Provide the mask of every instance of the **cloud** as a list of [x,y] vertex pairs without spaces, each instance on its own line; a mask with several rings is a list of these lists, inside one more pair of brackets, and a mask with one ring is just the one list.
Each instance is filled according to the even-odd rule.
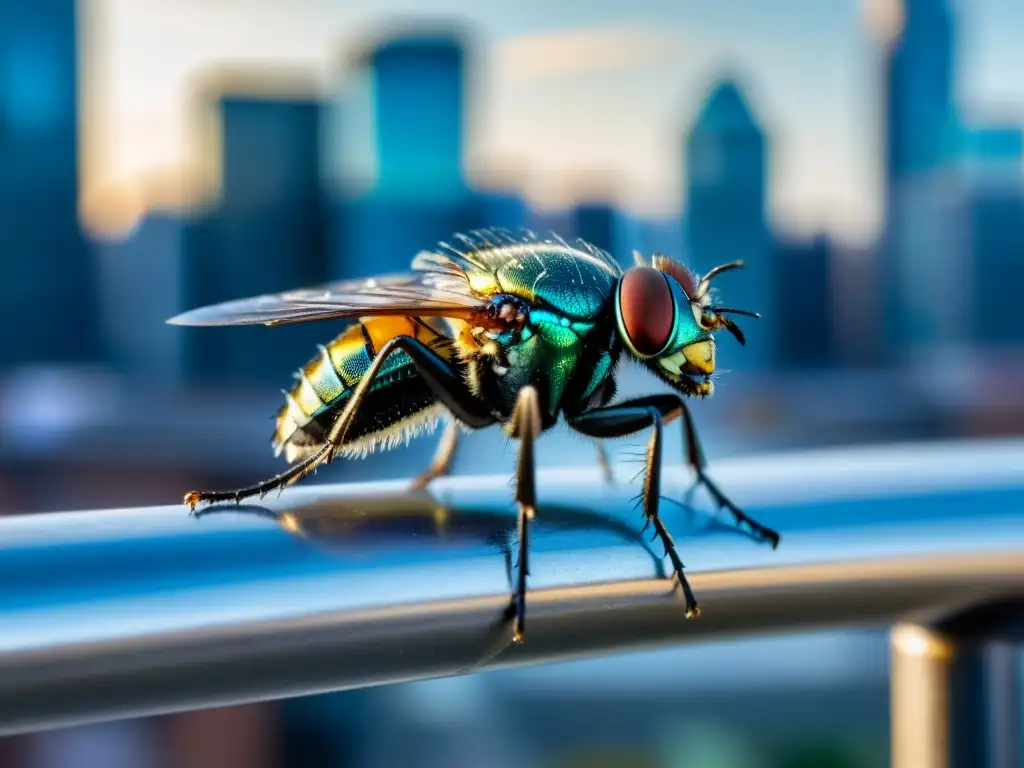
[[649,67],[666,62],[683,44],[675,35],[655,29],[635,27],[575,29],[513,38],[500,44],[494,53],[493,64],[502,77],[522,81],[536,81]]

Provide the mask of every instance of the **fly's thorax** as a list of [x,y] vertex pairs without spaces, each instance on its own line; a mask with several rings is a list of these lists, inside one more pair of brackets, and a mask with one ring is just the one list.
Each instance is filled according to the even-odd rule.
[[[615,286],[622,271],[607,257],[560,243],[509,245],[491,255],[492,270],[474,287],[489,298],[486,307],[473,319],[465,322],[454,335],[460,357],[465,363],[471,389],[500,413],[510,416],[520,391],[529,384],[538,389],[546,420],[553,421],[567,398],[575,400],[594,391],[613,362],[610,355],[606,355],[613,334],[596,331],[611,323]],[[602,339],[594,343],[595,333]]]
[[541,304],[574,317],[598,317],[612,298],[618,274],[607,262],[584,250],[548,245],[512,246],[506,249],[505,256],[494,270],[494,292],[518,297],[531,305]]
[[621,270],[611,257],[587,244],[571,245],[559,240],[543,241],[531,238],[522,242],[508,242],[468,256],[466,260],[484,267],[470,272],[469,279],[473,291],[486,299],[486,305],[453,334],[461,357],[471,369],[471,382],[482,394],[486,375],[496,389],[513,394],[523,381],[528,381],[554,363],[556,370],[571,353],[581,333],[586,333],[598,319],[608,314]]
[[569,398],[572,402],[590,396],[607,376],[614,361],[616,343],[609,312],[602,316],[583,319],[562,314],[547,307],[531,306],[522,327],[479,332],[474,335],[474,345],[468,364],[471,385],[479,396],[492,403],[500,413],[511,415],[521,388],[530,385],[539,391],[545,416],[545,426],[550,426]]

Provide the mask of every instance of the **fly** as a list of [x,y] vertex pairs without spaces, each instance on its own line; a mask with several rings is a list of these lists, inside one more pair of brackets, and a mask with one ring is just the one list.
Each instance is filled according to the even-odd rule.
[[[641,497],[646,524],[662,542],[685,596],[687,618],[699,615],[698,604],[685,575],[683,562],[659,514],[662,426],[681,416],[687,462],[714,500],[759,539],[777,547],[780,535],[744,514],[707,475],[702,448],[684,398],[711,396],[716,357],[715,332],[725,330],[744,345],[744,335],[730,315],[759,317],[756,313],[712,304],[711,279],[743,263],[725,263],[700,277],[667,256],[655,253],[649,261],[634,251],[635,266],[623,270],[607,252],[590,244],[496,230],[480,230],[456,237],[459,243],[416,254],[410,272],[242,299],[196,309],[169,320],[170,324],[208,326],[294,323],[344,318],[354,321],[303,368],[276,417],[272,446],[291,465],[278,475],[248,487],[229,491],[188,492],[184,501],[192,511],[199,502],[239,501],[286,487],[335,458],[391,448],[445,418],[449,421],[431,466],[412,483],[418,488],[447,473],[457,447],[459,427],[474,430],[497,425],[520,443],[515,486],[519,531],[519,570],[510,607],[516,643],[524,638],[529,524],[536,511],[534,442],[561,417],[572,430],[597,440],[602,468],[609,470],[600,441],[651,430]],[[614,403],[616,367],[623,357],[636,361],[660,378],[672,391]]]

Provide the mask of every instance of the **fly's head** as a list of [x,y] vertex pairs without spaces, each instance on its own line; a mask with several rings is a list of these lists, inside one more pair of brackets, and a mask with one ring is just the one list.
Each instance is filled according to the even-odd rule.
[[734,262],[714,268],[700,279],[683,265],[662,255],[654,255],[649,266],[635,253],[637,265],[625,271],[616,291],[615,312],[619,336],[630,353],[683,395],[706,397],[712,393],[716,358],[714,333],[724,328],[743,345],[746,339],[737,324],[725,315],[736,314],[758,317],[755,313],[712,305],[709,283],[715,275],[742,266],[742,262]]

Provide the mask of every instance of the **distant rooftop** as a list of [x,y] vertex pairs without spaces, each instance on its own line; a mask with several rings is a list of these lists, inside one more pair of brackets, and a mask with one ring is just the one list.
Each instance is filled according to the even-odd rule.
[[461,49],[466,43],[458,33],[450,32],[421,30],[416,32],[392,36],[378,43],[376,50],[381,51],[394,49],[417,48]]
[[320,101],[327,92],[326,84],[321,82],[313,73],[303,68],[277,65],[271,67],[254,65],[242,66],[230,66],[224,65],[209,68],[199,73],[191,83],[193,96],[203,101],[214,102],[225,100]]
[[731,133],[760,132],[761,128],[754,117],[740,86],[733,79],[724,79],[717,84],[706,101],[694,124],[694,130],[706,133]]
[[384,28],[375,34],[368,34],[363,43],[356,46],[344,57],[344,67],[364,67],[372,59],[381,55],[411,51],[450,52],[461,56],[468,48],[471,36],[459,22],[409,22]]

